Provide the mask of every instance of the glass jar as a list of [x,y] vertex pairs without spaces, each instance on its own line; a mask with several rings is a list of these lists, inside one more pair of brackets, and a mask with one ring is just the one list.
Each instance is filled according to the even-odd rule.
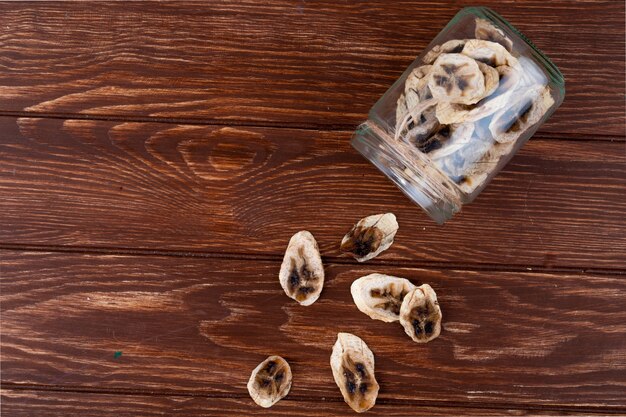
[[351,142],[354,147],[381,170],[412,200],[423,208],[437,223],[442,224],[460,210],[463,204],[471,202],[562,102],[564,97],[564,79],[557,67],[524,36],[501,17],[488,8],[470,7],[461,10],[370,110],[368,120],[358,128]]

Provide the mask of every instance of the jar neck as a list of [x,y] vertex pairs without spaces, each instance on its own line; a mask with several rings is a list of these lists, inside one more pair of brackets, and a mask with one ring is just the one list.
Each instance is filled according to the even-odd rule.
[[401,141],[397,140],[372,121],[367,121],[358,128],[351,142],[352,146],[375,165],[403,191],[410,199],[421,207],[432,219],[441,225],[461,209],[462,199],[460,191],[449,178],[437,170],[427,156]]

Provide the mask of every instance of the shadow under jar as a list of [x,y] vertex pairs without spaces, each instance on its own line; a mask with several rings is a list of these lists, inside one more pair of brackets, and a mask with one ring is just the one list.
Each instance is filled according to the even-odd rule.
[[351,142],[354,147],[381,170],[413,201],[423,208],[432,219],[441,224],[450,219],[463,205],[472,201],[562,102],[565,92],[563,76],[556,66],[523,35],[496,13],[487,8],[471,7],[461,10],[371,109],[368,120],[358,128]]

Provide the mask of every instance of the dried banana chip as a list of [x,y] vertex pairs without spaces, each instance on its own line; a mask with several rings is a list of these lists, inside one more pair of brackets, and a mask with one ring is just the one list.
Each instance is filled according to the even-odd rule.
[[324,284],[324,271],[317,243],[315,239],[311,233],[307,231],[300,231],[291,238],[289,243],[280,269],[279,278],[281,285],[288,296],[297,301],[302,305],[307,306],[313,303],[318,299]]
[[442,314],[437,299],[435,291],[426,283],[421,286],[416,288],[405,296],[400,311],[400,322],[403,326],[406,332],[415,342],[422,343],[428,342],[436,338],[440,334]]
[[405,135],[407,142],[413,145],[423,152],[428,152],[436,147],[437,143],[431,140],[432,135],[436,132],[440,125],[436,117],[436,112],[434,108],[431,108],[421,114],[417,123],[413,122],[409,123],[410,130]]
[[429,82],[430,91],[434,98],[441,102],[449,103],[470,104],[476,103],[485,96],[485,81],[484,76],[475,60],[463,54],[442,54],[437,59],[433,65],[430,73]]
[[406,98],[406,104],[409,111],[416,106],[421,101],[428,99],[430,94],[427,75],[429,74],[432,67],[431,65],[425,65],[413,69],[406,79],[405,84],[404,94]]
[[497,28],[494,24],[487,20],[480,18],[476,18],[475,36],[477,39],[490,41],[495,42],[503,46],[508,52],[512,52],[512,47],[513,45],[511,39],[507,37],[501,29]]
[[477,174],[474,176],[465,176],[458,186],[465,194],[470,194],[475,191],[478,187],[486,185],[485,182],[488,176],[485,172],[481,174]]
[[[396,129],[406,138],[407,142],[415,144],[417,146],[432,133],[438,124],[435,113],[434,108],[421,112],[417,111],[419,103],[432,98],[428,84],[428,75],[432,66],[430,65],[425,65],[413,69],[405,81],[404,93],[399,96],[396,111]],[[409,122],[404,126],[405,118],[410,111],[411,117]]]
[[432,64],[441,54],[448,53],[460,53],[463,49],[467,40],[466,38],[462,40],[451,40],[446,42],[441,45],[436,45],[429,51],[424,56],[422,60],[425,64]]
[[489,96],[495,92],[499,85],[499,74],[496,68],[490,66],[481,62],[477,62],[478,65],[484,77],[485,81],[485,90],[484,95],[481,99]]
[[372,408],[375,404],[379,390],[379,386],[375,378],[375,362],[373,353],[362,339],[350,333],[339,333],[330,358],[330,363],[334,379],[340,390],[346,403],[355,411],[359,413],[364,412]]
[[523,92],[511,106],[495,114],[489,126],[491,132],[496,140],[501,143],[509,143],[516,140],[531,126],[539,122],[553,104],[554,100],[551,95],[549,88],[541,86],[537,86]]
[[404,120],[408,113],[407,103],[406,102],[406,98],[404,94],[401,94],[398,99],[397,101],[396,110],[396,129],[398,129],[401,122]]
[[498,43],[485,40],[473,39],[466,42],[464,47],[461,53],[477,61],[482,62],[493,67],[505,65],[512,67],[517,67],[519,64],[517,59],[504,47]]
[[350,253],[357,261],[363,262],[373,258],[390,247],[398,229],[398,225],[394,213],[385,213],[366,217],[361,220],[346,234],[342,240],[340,248],[342,252]]
[[267,408],[273,405],[288,394],[290,390],[292,381],[292,373],[288,362],[280,356],[270,356],[256,367],[253,371],[247,385],[249,393],[255,403],[262,407]]
[[[473,123],[466,123],[464,124],[456,124],[446,125],[437,132],[441,145],[429,155],[434,162],[448,157],[452,158],[454,154],[473,144],[472,137],[475,126]],[[458,161],[453,161],[457,163],[458,165]]]
[[447,124],[473,122],[489,116],[505,107],[518,86],[521,75],[520,67],[513,68],[506,65],[495,68],[499,75],[499,84],[496,90],[491,95],[480,102],[478,106],[468,106],[460,104],[442,102],[437,104],[436,111],[436,116],[440,123]]
[[416,288],[408,279],[375,273],[360,278],[354,281],[351,286],[351,293],[354,301],[359,310],[373,319],[380,320],[386,322],[393,322],[399,320],[400,307],[406,294]]

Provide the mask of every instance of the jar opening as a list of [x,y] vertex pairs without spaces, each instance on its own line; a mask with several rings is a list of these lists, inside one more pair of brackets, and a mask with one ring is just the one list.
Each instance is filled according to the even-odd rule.
[[438,224],[442,224],[460,210],[462,204],[458,191],[446,176],[433,172],[432,166],[428,160],[420,161],[414,158],[419,153],[411,152],[412,158],[407,158],[402,152],[402,142],[393,142],[376,125],[369,121],[360,126],[355,133],[351,141],[352,146],[370,161],[401,189],[404,194],[417,204]]

